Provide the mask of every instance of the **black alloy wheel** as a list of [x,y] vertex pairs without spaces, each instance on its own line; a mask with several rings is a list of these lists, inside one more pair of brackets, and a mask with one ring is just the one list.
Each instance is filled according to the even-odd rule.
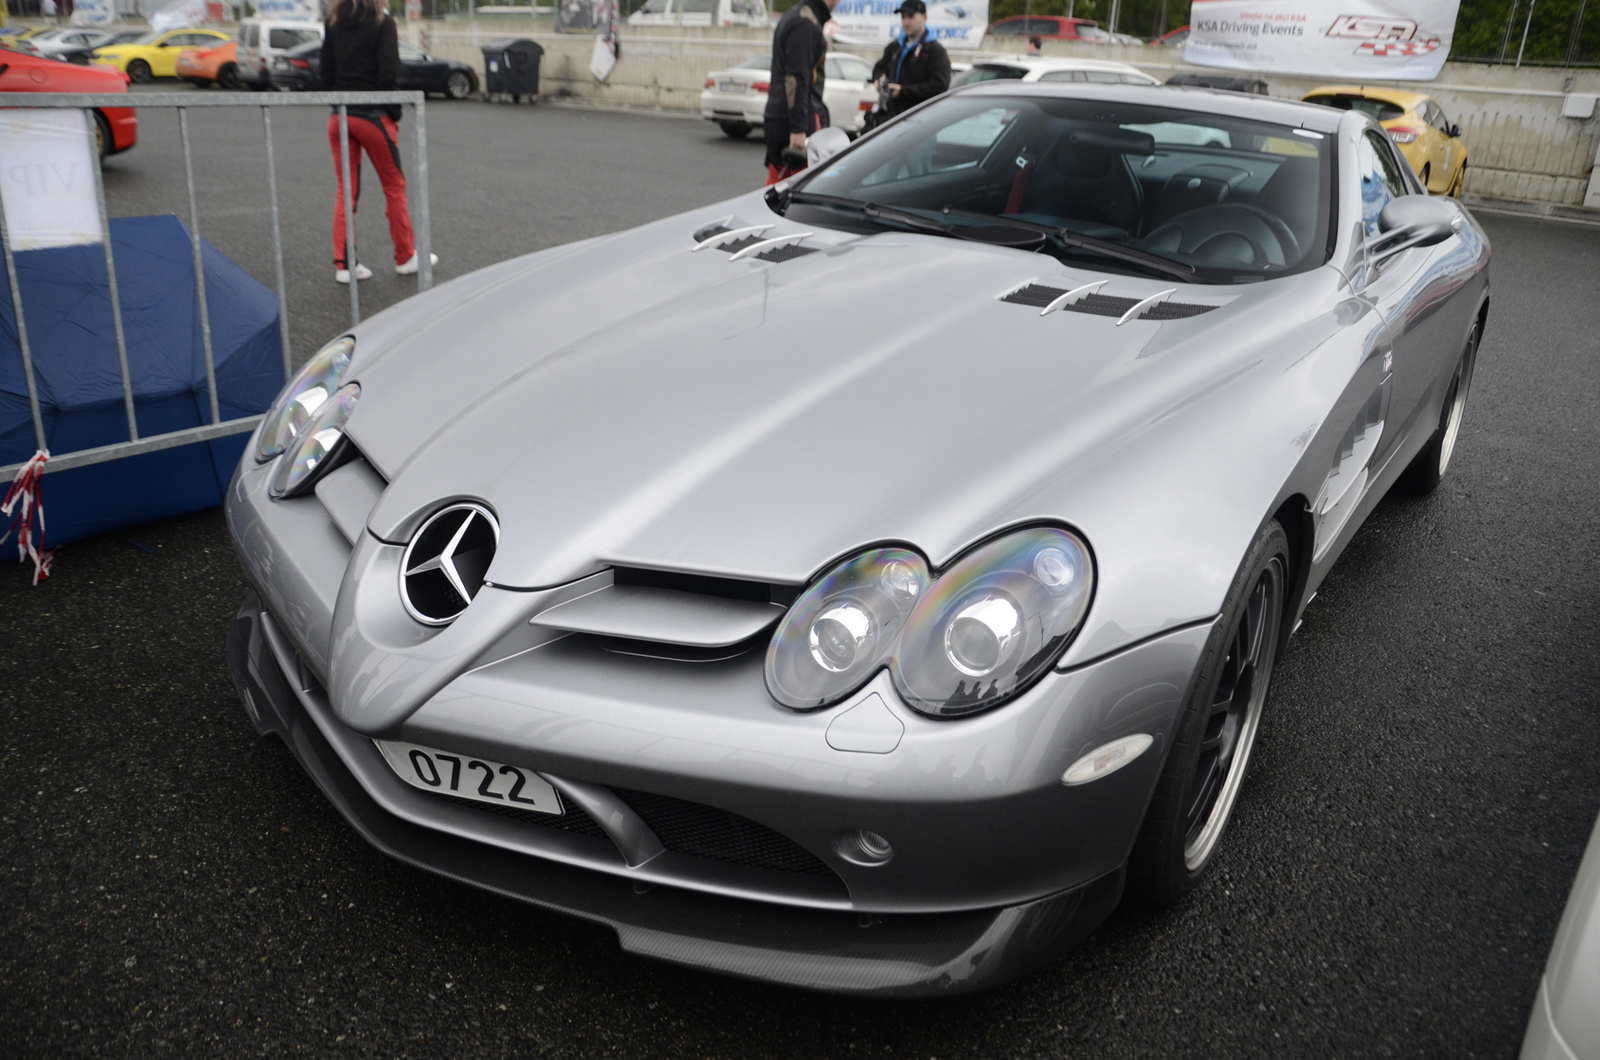
[[149,64],[145,60],[134,59],[127,64],[126,72],[131,82],[141,84],[150,83],[154,78]]
[[236,64],[228,63],[219,68],[217,79],[218,86],[224,89],[237,89],[240,85]]
[[1172,746],[1129,862],[1129,892],[1154,905],[1169,905],[1198,884],[1212,860],[1235,807],[1248,769],[1281,639],[1289,582],[1288,537],[1274,520],[1259,532],[1230,590],[1219,621],[1213,630],[1187,704],[1174,732]]
[[445,88],[445,95],[452,100],[465,100],[472,90],[472,84],[470,76],[464,71],[457,70],[451,72],[446,79]]
[[1414,494],[1425,495],[1435,490],[1448,470],[1458,440],[1470,391],[1480,337],[1480,323],[1474,322],[1462,354],[1448,384],[1441,410],[1439,426],[1404,474],[1408,485]]
[[753,127],[749,123],[743,122],[726,121],[719,123],[721,130],[727,137],[737,140],[745,139],[750,133]]

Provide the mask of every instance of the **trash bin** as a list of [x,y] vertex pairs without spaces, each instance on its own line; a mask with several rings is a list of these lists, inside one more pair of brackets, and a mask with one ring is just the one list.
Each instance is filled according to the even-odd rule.
[[538,93],[539,69],[544,49],[534,40],[523,38],[501,38],[485,42],[481,47],[485,65],[484,98],[509,95],[513,102],[518,102],[524,95],[536,100]]

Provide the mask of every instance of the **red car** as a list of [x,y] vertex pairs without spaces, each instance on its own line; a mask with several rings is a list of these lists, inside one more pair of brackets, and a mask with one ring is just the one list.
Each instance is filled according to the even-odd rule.
[[1001,19],[991,24],[987,30],[987,35],[1021,37],[1036,36],[1047,39],[1076,40],[1088,40],[1087,36],[1079,32],[1080,27],[1087,29],[1098,28],[1094,20],[1072,17],[1039,15],[1035,16],[1014,16]]
[[1150,46],[1173,47],[1180,47],[1184,45],[1189,35],[1190,26],[1186,24],[1149,41]]
[[[99,66],[84,66],[16,51],[8,44],[0,44],[0,91],[127,93],[128,77],[119,71]],[[96,108],[94,113],[99,154],[103,158],[126,150],[135,145],[137,138],[136,109],[129,107]]]

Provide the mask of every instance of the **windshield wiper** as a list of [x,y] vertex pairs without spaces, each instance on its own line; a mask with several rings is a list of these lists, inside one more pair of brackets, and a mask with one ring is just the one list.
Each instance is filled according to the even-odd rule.
[[1043,246],[1052,233],[1030,224],[1012,224],[1008,218],[994,218],[972,215],[996,223],[969,225],[941,222],[910,211],[866,201],[797,191],[790,197],[790,201],[851,209],[870,219],[898,223],[914,230],[993,245],[1029,250],[1036,250]]
[[788,203],[814,204],[849,209],[875,220],[882,219],[902,224],[926,232],[942,235],[949,235],[959,226],[930,219],[917,214],[867,201],[835,196],[796,191],[785,197]]
[[1192,280],[1198,271],[1192,266],[1174,261],[1163,256],[1105,239],[1084,235],[1065,227],[1051,226],[1018,218],[945,208],[944,212],[951,215],[991,221],[1001,224],[1034,230],[1071,248],[1084,250],[1181,280]]

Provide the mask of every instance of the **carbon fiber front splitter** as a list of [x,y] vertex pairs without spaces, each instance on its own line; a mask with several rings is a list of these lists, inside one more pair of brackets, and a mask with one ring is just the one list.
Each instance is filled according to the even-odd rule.
[[499,895],[610,926],[625,951],[693,968],[808,989],[865,996],[902,997],[940,996],[989,988],[1023,975],[1062,954],[1100,924],[1120,901],[1124,876],[1121,869],[1068,891],[1017,906],[946,914],[872,915],[805,909],[658,886],[640,892],[627,880],[489,846],[405,821],[383,810],[354,777],[316,725],[264,639],[260,598],[251,592],[230,627],[227,650],[231,671],[247,711],[260,732],[279,735],[326,796],[369,843],[401,862]]

